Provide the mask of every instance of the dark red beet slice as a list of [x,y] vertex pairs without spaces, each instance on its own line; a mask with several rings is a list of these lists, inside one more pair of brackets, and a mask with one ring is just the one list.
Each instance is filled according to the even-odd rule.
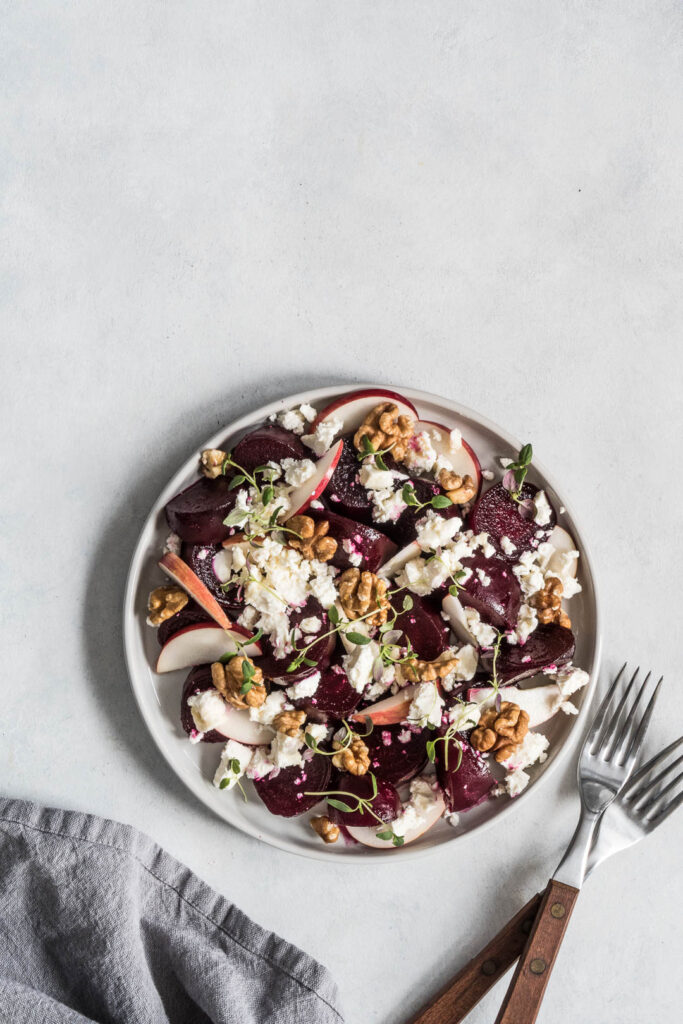
[[290,615],[290,624],[293,629],[305,618],[316,617],[320,619],[322,624],[320,631],[321,639],[314,644],[307,653],[306,657],[316,665],[302,665],[295,671],[288,673],[287,669],[295,655],[289,654],[277,659],[273,647],[267,635],[261,640],[262,652],[258,663],[267,679],[277,679],[285,685],[289,685],[306,677],[314,671],[323,669],[328,665],[336,645],[336,635],[322,637],[330,628],[328,615],[316,599],[311,596],[301,608],[293,609]]
[[344,545],[344,541],[353,553],[360,554],[362,561],[357,566],[363,570],[374,572],[397,552],[397,545],[378,529],[337,514],[331,511],[309,510],[305,513],[318,520],[326,520],[330,523],[329,536],[337,541],[337,550],[330,564],[344,571],[357,563],[352,562]]
[[[188,736],[197,731],[193,720],[191,710],[187,703],[188,698],[198,693],[204,692],[213,688],[210,665],[196,666],[191,670],[185,682],[181,697],[181,724]],[[226,737],[215,730],[211,730],[203,735],[203,742],[226,742]]]
[[[372,796],[372,782],[368,775],[358,776],[343,774],[333,779],[332,788],[338,791],[333,798],[351,806],[356,806],[352,796],[358,796],[370,801]],[[377,794],[371,802],[371,810],[384,822],[390,822],[398,816],[402,808],[400,797],[392,783],[377,778]],[[367,811],[361,810],[346,812],[332,806],[328,802],[328,815],[330,820],[348,827],[359,826],[372,826],[380,824],[373,815]]]
[[[448,646],[449,629],[437,609],[424,598],[414,595],[410,595],[414,604],[410,610],[400,613],[396,618],[395,629],[403,631],[419,658],[426,660],[435,660]],[[397,607],[401,608],[404,597],[403,593],[396,596]]]
[[345,437],[342,453],[333,475],[324,493],[324,502],[330,509],[356,521],[370,525],[373,523],[373,506],[366,489],[360,482],[359,476],[360,464],[357,457],[357,452],[350,437]]
[[[417,537],[417,523],[426,516],[427,509],[409,506],[403,511],[395,524],[388,525],[384,527],[402,548]],[[433,481],[420,478],[415,478],[410,481],[414,489],[417,500],[421,503],[429,502],[434,496],[443,494],[443,490]],[[448,519],[460,514],[460,506],[452,504],[444,508],[435,510],[440,517]]]
[[[517,549],[510,557],[502,553],[502,557],[514,562],[518,560],[520,553],[534,546],[536,534],[540,531],[547,536],[556,523],[556,515],[553,509],[550,523],[542,528],[531,519],[524,519],[519,511],[519,507],[500,483],[492,487],[483,494],[470,512],[469,522],[472,530],[477,534],[483,532],[487,533],[492,544],[498,547],[501,538],[507,536]],[[532,499],[539,489],[525,482],[521,494],[522,499]]]
[[[516,625],[520,607],[522,602],[522,592],[518,579],[513,573],[509,563],[496,556],[488,558],[478,551],[473,557],[463,560],[463,567],[472,568],[472,575],[463,583],[459,596],[461,604],[476,609],[483,620],[498,629],[513,629]],[[476,570],[481,570],[490,581],[486,586],[482,581]]]
[[175,634],[189,626],[213,621],[199,605],[190,599],[185,607],[174,615],[162,622],[157,631],[157,639],[162,646]]
[[311,697],[293,701],[295,708],[306,710],[308,716],[316,720],[326,720],[330,718],[340,719],[349,715],[360,704],[361,696],[351,685],[344,670],[338,665],[331,665],[321,670],[321,678],[315,694]]
[[368,747],[370,758],[370,769],[378,778],[397,786],[407,781],[419,773],[427,762],[426,744],[429,738],[427,730],[413,732],[400,725],[376,727],[371,734],[363,740]]
[[571,660],[575,649],[575,639],[571,630],[556,623],[541,624],[531,633],[523,645],[512,645],[504,641],[501,645],[496,667],[499,680],[506,683],[534,675],[538,672],[553,665],[561,666]]
[[310,450],[306,449],[300,439],[293,433],[275,425],[265,425],[255,429],[240,440],[232,452],[232,460],[250,473],[257,467],[272,461],[279,462],[286,458],[300,460],[311,456]]
[[182,544],[181,557],[207,587],[231,619],[237,618],[244,608],[244,603],[239,597],[237,588],[233,588],[227,592],[223,591],[220,581],[213,571],[213,559],[222,549],[221,545],[196,545]]
[[[470,745],[467,741],[456,736],[446,742],[437,742],[436,747],[436,761],[437,777],[442,790],[447,807],[450,812],[464,811],[480,802],[487,796],[495,781],[483,759]],[[448,749],[448,765],[446,765],[446,749]]]
[[291,766],[280,770],[277,774],[253,782],[258,795],[272,814],[287,817],[297,816],[309,810],[323,798],[319,796],[307,796],[305,792],[321,792],[328,789],[331,772],[330,758],[315,754],[310,760],[304,762],[302,767]]
[[229,528],[222,523],[234,506],[236,499],[236,491],[229,490],[229,479],[225,477],[210,479],[203,477],[171,499],[166,506],[166,518],[170,528],[185,542],[192,544],[210,544],[219,543],[229,535]]

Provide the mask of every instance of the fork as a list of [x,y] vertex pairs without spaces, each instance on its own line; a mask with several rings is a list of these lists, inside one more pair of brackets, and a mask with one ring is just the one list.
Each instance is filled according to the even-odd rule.
[[[683,782],[683,771],[664,787],[663,782],[683,761],[683,754],[652,779],[647,777],[683,744],[682,736],[644,765],[625,786],[601,819],[598,833],[588,859],[584,880],[589,877],[593,870],[612,855],[637,843],[657,828],[683,801],[683,794],[670,798],[661,806],[662,801],[675,787]],[[520,956],[543,899],[543,892],[534,896],[525,906],[456,976],[431,1005],[412,1020],[413,1024],[459,1024]]]
[[[434,1024],[461,1020],[522,952],[522,956],[495,1024],[531,1024],[536,1018],[551,969],[586,872],[588,854],[600,816],[610,807],[633,770],[661,685],[660,679],[642,716],[637,714],[651,677],[649,672],[632,701],[631,697],[639,672],[637,668],[619,700],[619,685],[625,669],[624,664],[604,699],[584,743],[579,760],[578,775],[582,809],[578,826],[566,852],[545,892],[536,896],[456,978],[446,991],[425,1011],[413,1019],[413,1024]],[[613,849],[599,857],[603,860]]]
[[588,856],[599,818],[613,802],[632,773],[662,683],[660,679],[644,712],[639,716],[640,705],[650,680],[650,672],[631,701],[631,695],[639,675],[638,667],[619,700],[618,692],[625,665],[618,674],[602,703],[584,743],[578,762],[578,781],[581,803],[579,823],[566,851],[546,889],[527,941],[494,1024],[532,1024],[536,1019],[549,978],[585,875]]

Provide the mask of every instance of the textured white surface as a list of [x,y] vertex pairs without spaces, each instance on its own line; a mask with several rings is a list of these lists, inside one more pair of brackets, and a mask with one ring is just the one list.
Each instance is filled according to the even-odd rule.
[[[143,828],[249,913],[323,959],[340,982],[350,1024],[403,1021],[543,883],[572,831],[577,807],[571,765],[506,822],[465,846],[456,864],[446,851],[416,865],[348,869],[298,860],[236,833],[209,816],[166,770],[135,711],[122,660],[119,610],[126,567],[143,515],[184,454],[222,422],[282,393],[338,380],[381,379],[451,394],[529,439],[572,499],[597,559],[604,605],[606,666],[628,657],[666,673],[668,684],[649,738],[654,747],[680,732],[681,432],[681,49],[683,14],[676,2],[414,3],[58,3],[5,4],[0,49],[2,152],[2,639],[5,699],[0,725],[0,784],[6,794],[111,815]],[[680,1006],[681,815],[644,844],[599,869],[578,904],[541,1013],[542,1024],[627,1024],[674,1016]],[[501,987],[469,1019],[478,1024],[492,1020]]]

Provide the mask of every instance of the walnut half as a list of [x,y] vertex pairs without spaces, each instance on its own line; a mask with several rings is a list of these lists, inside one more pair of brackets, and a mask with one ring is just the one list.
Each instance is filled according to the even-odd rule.
[[447,658],[428,661],[417,659],[405,662],[402,667],[405,676],[410,682],[427,681],[432,681],[445,678],[458,667],[458,658]]
[[389,602],[386,594],[388,583],[369,571],[362,571],[357,568],[349,568],[340,576],[338,589],[339,600],[344,612],[351,621],[364,616],[374,609],[374,613],[363,620],[371,627],[382,625],[387,619],[389,607]]
[[390,448],[392,456],[399,461],[404,458],[408,450],[410,442],[414,434],[414,421],[410,416],[399,414],[399,409],[394,403],[388,402],[376,406],[367,416],[354,435],[354,445],[359,452],[365,451],[363,438],[367,437],[374,451],[383,451]]
[[361,776],[368,772],[370,765],[369,749],[360,737],[352,733],[352,739],[350,744],[346,746],[341,742],[336,740],[333,743],[333,747],[336,752],[332,758],[332,762],[335,767],[356,776]]
[[200,469],[204,476],[214,479],[223,475],[223,468],[225,460],[227,456],[224,451],[217,449],[207,449],[202,451],[200,458]]
[[250,707],[260,707],[265,701],[267,695],[261,669],[254,665],[250,658],[243,656],[234,656],[225,664],[221,662],[216,662],[211,665],[211,672],[213,685],[232,706],[241,710]]
[[332,823],[328,817],[324,816],[316,816],[311,819],[310,824],[314,831],[322,838],[325,843],[330,844],[338,840],[340,833],[338,826]]
[[189,599],[187,594],[179,587],[170,585],[157,587],[150,594],[148,600],[148,621],[152,626],[157,626],[171,617],[187,605]]
[[543,624],[558,623],[565,628],[571,628],[571,620],[561,607],[563,588],[562,582],[559,578],[551,576],[546,581],[543,589],[532,596],[530,604],[538,610],[538,621]]
[[449,499],[455,504],[464,504],[476,496],[477,489],[475,483],[470,475],[461,476],[450,470],[443,469],[439,472],[437,480],[439,484],[444,490]]
[[304,515],[295,515],[289,519],[286,525],[288,529],[299,535],[295,536],[291,533],[287,534],[287,545],[301,552],[304,558],[310,560],[315,559],[322,562],[328,561],[335,556],[337,548],[337,541],[328,535],[330,527],[329,521],[325,520],[315,521],[312,517]]
[[470,741],[475,750],[482,752],[493,752],[496,762],[502,762],[510,758],[519,747],[528,731],[529,723],[529,715],[516,704],[505,700],[498,710],[494,707],[483,712],[478,725],[472,732]]

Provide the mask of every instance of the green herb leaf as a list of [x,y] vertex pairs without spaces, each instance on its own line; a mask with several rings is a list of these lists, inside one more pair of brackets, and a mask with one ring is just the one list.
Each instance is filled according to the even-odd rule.
[[235,773],[240,773],[240,761],[236,758],[232,758],[229,763],[230,770]]
[[402,489],[402,500],[409,506],[415,506],[418,504],[414,489],[410,483],[406,483]]
[[426,745],[426,750],[428,758],[431,763],[435,763],[436,749],[436,740],[429,740]]
[[400,836],[394,835],[392,839],[392,844],[393,842],[394,847],[400,847],[404,845],[404,837]]
[[412,609],[414,605],[413,598],[409,595],[405,595],[403,601],[402,608],[404,612]]
[[262,493],[262,503],[264,507],[269,505],[273,499],[274,495],[274,489],[272,485],[268,484],[264,489]]
[[318,664],[318,662],[312,659],[305,657],[303,657],[302,661],[306,666],[316,668]]
[[226,788],[230,783],[231,780],[227,778],[223,778],[219,784],[219,788],[222,790]]
[[381,840],[390,841],[394,838],[394,832],[390,829],[381,832],[377,832],[376,837]]
[[340,615],[338,610],[335,605],[331,605],[327,610],[328,615],[330,622],[334,625],[338,625],[340,621]]
[[243,475],[239,474],[232,478],[229,484],[229,490],[232,490],[244,483],[246,478]]
[[230,652],[220,656],[219,661],[223,664],[228,664],[233,658],[237,656],[237,652]]
[[451,506],[453,503],[451,499],[446,495],[444,494],[439,494],[432,497],[430,503],[433,508],[445,508]]
[[371,642],[371,638],[365,635],[355,632],[347,632],[345,635],[350,642],[356,645],[364,646]]
[[375,455],[375,463],[378,468],[383,471],[388,471],[388,468],[380,453]]
[[346,803],[335,798],[328,797],[327,802],[329,805],[336,809],[349,813],[353,811],[353,808]]

